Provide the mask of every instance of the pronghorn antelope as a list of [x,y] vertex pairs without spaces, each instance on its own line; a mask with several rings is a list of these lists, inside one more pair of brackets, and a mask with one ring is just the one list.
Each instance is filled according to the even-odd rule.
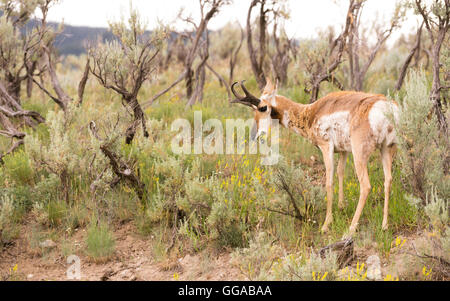
[[240,96],[235,89],[237,82],[232,85],[232,92],[238,98],[231,102],[250,106],[255,112],[255,127],[252,131],[252,139],[257,139],[262,133],[268,133],[272,119],[278,119],[281,124],[308,139],[321,150],[326,169],[327,208],[325,221],[322,227],[322,232],[326,232],[333,219],[332,213],[334,162],[334,153],[339,153],[339,159],[337,169],[339,185],[339,209],[344,207],[344,194],[343,189],[344,171],[348,154],[352,152],[356,171],[360,186],[360,197],[349,231],[349,235],[354,234],[371,187],[369,179],[367,166],[370,155],[378,147],[381,151],[381,157],[385,178],[385,198],[382,227],[385,231],[388,226],[388,209],[389,197],[392,179],[391,172],[392,163],[396,148],[396,137],[394,127],[386,116],[386,112],[392,112],[396,117],[399,111],[396,103],[388,101],[383,95],[347,91],[332,93],[309,105],[300,104],[277,94],[277,89],[268,78],[267,84],[260,98],[253,96],[245,87],[241,81],[240,85],[246,96]]

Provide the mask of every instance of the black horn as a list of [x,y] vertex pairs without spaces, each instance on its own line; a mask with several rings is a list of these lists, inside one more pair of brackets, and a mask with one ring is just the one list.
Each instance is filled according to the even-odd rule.
[[246,81],[242,80],[244,81],[241,81],[240,85],[246,96],[242,96],[237,93],[235,89],[235,85],[239,83],[237,82],[233,83],[232,87],[231,85],[231,90],[234,95],[235,95],[236,99],[230,102],[233,103],[238,103],[254,108],[258,106],[260,102],[260,99],[259,99],[250,93],[243,84]]
[[231,87],[231,90],[233,94],[238,98],[236,99],[241,99],[245,97],[240,96],[235,90],[235,88],[234,88],[237,83],[238,85],[238,82],[234,82]]

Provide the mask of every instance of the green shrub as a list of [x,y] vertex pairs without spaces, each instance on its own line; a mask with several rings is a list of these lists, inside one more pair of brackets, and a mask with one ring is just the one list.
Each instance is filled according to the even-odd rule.
[[424,207],[424,211],[429,219],[432,226],[436,229],[442,229],[443,227],[448,226],[449,220],[449,213],[448,200],[443,200],[445,199],[441,199],[434,188],[427,196],[426,204]]
[[33,160],[34,167],[38,170],[43,169],[49,173],[57,175],[61,182],[61,188],[67,201],[70,185],[70,179],[75,169],[81,167],[80,161],[81,157],[76,152],[79,142],[75,133],[69,131],[69,121],[65,118],[70,118],[61,111],[57,112],[49,111],[47,119],[47,123],[49,127],[49,134],[50,140],[48,144],[43,143],[38,134],[32,135],[27,135],[25,139],[25,144],[27,152]]
[[88,211],[84,204],[73,204],[66,212],[63,221],[65,227],[67,232],[71,233],[77,228],[86,226],[88,224],[89,218]]
[[292,254],[284,257],[274,264],[271,271],[268,275],[266,280],[279,281],[301,281],[324,280],[333,280],[337,279],[339,266],[337,260],[337,254],[333,252],[328,252],[324,258],[319,255],[312,252],[307,260],[298,254]]
[[440,135],[437,119],[432,109],[433,105],[429,99],[429,90],[427,81],[423,72],[409,72],[408,77],[405,83],[405,95],[402,100],[398,94],[395,99],[400,105],[400,111],[396,126],[399,149],[399,160],[403,176],[413,193],[425,201],[427,193],[431,192],[432,188],[437,189],[437,193],[445,199],[450,198],[450,177],[446,176],[444,170],[444,160],[450,156],[450,150],[445,138]]
[[34,189],[34,193],[33,200],[39,203],[46,204],[52,200],[56,200],[60,199],[60,180],[57,175],[51,174],[46,177],[42,175],[40,181],[35,185]]
[[56,200],[52,200],[45,205],[48,221],[48,225],[55,228],[62,224],[67,212],[67,207],[65,202],[58,201]]
[[13,184],[18,186],[27,185],[33,185],[34,173],[30,163],[30,160],[27,153],[22,149],[17,151],[4,158],[4,166],[3,168],[7,177]]
[[211,212],[207,219],[207,222],[210,227],[212,233],[212,237],[216,242],[219,248],[232,247],[230,248],[242,247],[246,244],[245,233],[245,226],[240,220],[236,218],[238,216],[233,209],[232,204],[226,204],[229,202],[214,202]]
[[291,208],[291,213],[295,215],[299,214],[294,210],[294,206],[299,209],[299,213],[304,220],[308,221],[317,218],[317,214],[322,207],[323,207],[325,195],[324,189],[319,185],[313,185],[312,180],[304,171],[302,167],[294,165],[293,163],[289,164],[285,159],[281,159],[278,165],[274,166],[272,171],[272,175],[269,180],[269,186],[275,188],[280,198],[280,202],[277,202],[277,207],[272,209],[280,210],[283,211],[286,207]]
[[441,239],[444,252],[444,254],[450,254],[450,226],[447,226],[445,233]]
[[0,246],[5,243],[10,243],[13,239],[17,237],[19,230],[16,223],[14,219],[15,210],[12,198],[8,194],[3,194],[0,199]]
[[86,245],[86,252],[89,257],[95,261],[106,261],[114,254],[115,250],[115,239],[107,223],[103,222],[99,222],[98,224],[91,224],[87,232]]
[[256,237],[250,240],[248,248],[238,249],[232,253],[232,262],[239,267],[242,273],[246,275],[249,280],[264,280],[264,279],[270,271],[276,259],[282,256],[282,250],[280,246],[274,244],[274,239],[264,232],[257,233]]
[[[46,123],[48,130],[48,137],[40,132],[30,134],[25,137],[25,149],[31,160],[33,169],[45,176],[49,175],[53,175],[51,184],[55,184],[54,176],[58,177],[60,186],[58,196],[68,202],[85,181],[93,178],[92,181],[101,173],[105,170],[105,166],[108,162],[101,153],[98,146],[99,142],[94,139],[89,139],[89,135],[87,132],[87,127],[79,127],[84,123],[82,110],[74,104],[70,104],[66,113],[62,111],[48,111]],[[46,188],[43,183],[41,188]]]

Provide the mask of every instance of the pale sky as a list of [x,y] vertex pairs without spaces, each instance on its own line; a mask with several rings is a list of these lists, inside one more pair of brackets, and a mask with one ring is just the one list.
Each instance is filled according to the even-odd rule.
[[[286,28],[289,36],[297,38],[309,38],[317,36],[317,31],[331,25],[340,30],[343,25],[348,4],[348,0],[288,0],[292,18],[286,22]],[[128,16],[130,0],[61,0],[61,3],[52,8],[49,15],[49,20],[60,22],[64,20],[65,24],[72,25],[80,25],[96,27],[108,27],[108,20],[119,20],[122,15]],[[174,21],[181,7],[185,7],[185,14],[190,14],[197,22],[199,14],[199,7],[198,0],[133,0],[133,6],[138,9],[140,14],[148,24],[149,29],[155,28],[158,18],[166,23]],[[250,0],[234,0],[232,4],[223,8],[220,12],[209,24],[209,29],[218,29],[230,21],[238,21],[245,26]],[[396,0],[368,0],[363,10],[363,20],[375,19],[389,21],[395,6]],[[400,34],[415,31],[418,22],[415,16],[410,15],[406,20],[401,29],[390,38],[394,41]],[[173,25],[179,29],[186,25],[182,22]],[[256,9],[252,16],[258,15]]]

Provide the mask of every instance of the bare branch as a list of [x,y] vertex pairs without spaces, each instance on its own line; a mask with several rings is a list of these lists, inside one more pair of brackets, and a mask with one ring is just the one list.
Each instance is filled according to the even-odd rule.
[[17,141],[5,152],[6,153],[0,154],[0,163],[4,164],[3,158],[8,155],[12,153],[18,148],[22,145],[24,144],[24,140],[22,139]]
[[61,86],[58,79],[56,74],[55,67],[51,59],[51,53],[50,49],[46,46],[44,44],[43,48],[45,53],[44,56],[47,66],[53,88],[59,100],[59,104],[64,111],[68,108],[67,107],[68,103],[72,101],[72,98],[69,97],[61,87]]
[[217,72],[207,63],[206,62],[206,67],[217,77],[219,81],[225,88],[227,92],[228,96],[228,101],[231,101],[231,95],[230,88],[228,84],[222,76]]
[[[105,156],[109,159],[112,170],[116,174],[118,178],[117,182],[121,180],[125,180],[129,183],[134,187],[139,198],[143,203],[145,205],[144,199],[145,195],[145,184],[141,182],[138,176],[133,172],[134,168],[128,165],[121,157],[111,150],[111,146],[108,142],[101,145],[100,149]],[[91,121],[89,127],[94,136],[99,140],[98,130],[96,127],[95,122]]]
[[228,84],[229,86],[231,85],[233,81],[234,71],[237,61],[238,55],[243,44],[243,42],[245,38],[245,34],[243,28],[242,28],[239,23],[239,27],[241,32],[241,38],[239,43],[235,50],[231,52],[229,64],[230,68],[229,75],[229,80]]
[[305,88],[305,92],[311,93],[310,102],[311,103],[315,102],[319,96],[320,85],[322,82],[332,80],[333,83],[337,84],[338,82],[333,74],[338,67],[342,62],[343,53],[347,44],[347,39],[351,40],[351,36],[354,24],[357,20],[357,16],[364,1],[351,0],[348,9],[346,17],[346,22],[342,33],[335,39],[330,44],[328,55],[329,61],[327,62],[321,62],[317,60],[312,60],[311,66],[307,66],[307,70],[311,73],[309,83],[310,87]]
[[176,81],[175,81],[168,87],[154,96],[153,96],[151,100],[148,101],[143,104],[143,108],[145,108],[153,104],[153,102],[163,95],[167,93],[169,91],[184,79],[186,78],[186,71],[184,71],[179,77]]
[[[184,79],[186,83],[186,95],[188,99],[187,106],[193,105],[197,101],[201,101],[203,93],[204,79],[204,68],[209,55],[207,49],[206,49],[202,55],[200,47],[202,48],[200,43],[203,41],[206,34],[206,46],[209,47],[208,37],[208,23],[219,11],[221,7],[229,3],[227,0],[215,0],[211,1],[203,0],[199,0],[201,16],[201,19],[198,25],[194,25],[195,32],[188,36],[192,43],[187,53],[184,63],[184,72],[167,88],[158,93],[145,103],[144,106],[150,105],[157,99],[169,91]],[[199,55],[200,52],[200,61],[195,69],[196,73],[194,71],[193,65],[195,60]],[[195,24],[190,18],[184,18],[184,21]],[[206,11],[207,6],[209,6],[208,10]]]
[[400,90],[403,84],[409,65],[411,62],[414,55],[420,48],[420,44],[421,40],[422,30],[424,23],[423,21],[417,32],[416,41],[414,45],[406,59],[401,69],[399,78],[396,84],[395,88],[398,92]]
[[78,104],[79,106],[82,104],[83,100],[84,93],[87,82],[89,76],[90,70],[90,60],[89,56],[88,56],[84,72],[79,84],[78,89]]

